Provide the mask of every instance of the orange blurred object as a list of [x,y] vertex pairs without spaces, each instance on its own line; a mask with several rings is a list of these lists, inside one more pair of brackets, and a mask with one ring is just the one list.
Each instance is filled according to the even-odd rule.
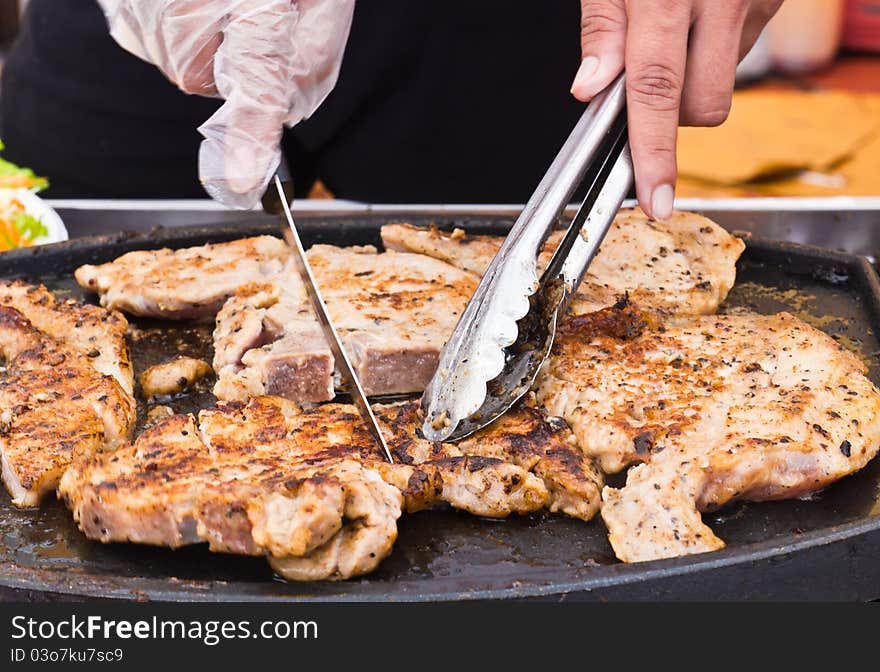
[[764,196],[880,196],[880,95],[842,91],[787,91],[754,90],[735,93],[730,119],[718,129],[681,128],[679,137],[678,158],[680,177],[676,192],[683,197]]

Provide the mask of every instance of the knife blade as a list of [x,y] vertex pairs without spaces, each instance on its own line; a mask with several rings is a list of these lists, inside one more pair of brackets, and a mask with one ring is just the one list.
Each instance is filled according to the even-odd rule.
[[325,338],[335,359],[336,365],[347,385],[353,401],[370,432],[390,463],[394,463],[392,455],[368,401],[358,377],[345,351],[330,317],[311,270],[286,197],[281,179],[277,174],[273,178],[288,226],[285,230],[284,236],[292,252],[292,259],[303,283]]

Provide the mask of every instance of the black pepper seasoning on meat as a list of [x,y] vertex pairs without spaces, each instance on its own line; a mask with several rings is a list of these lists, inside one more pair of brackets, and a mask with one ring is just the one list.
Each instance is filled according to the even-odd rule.
[[650,432],[643,432],[634,437],[633,442],[635,452],[640,455],[647,455],[653,446],[653,438]]

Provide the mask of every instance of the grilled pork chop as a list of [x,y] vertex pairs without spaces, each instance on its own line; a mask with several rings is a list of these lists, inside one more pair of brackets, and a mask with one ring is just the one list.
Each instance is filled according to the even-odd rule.
[[140,316],[174,319],[194,319],[214,316],[229,296],[248,283],[267,280],[281,272],[287,259],[288,249],[284,241],[270,236],[261,236],[229,242],[175,250],[167,249],[128,252],[111,262],[96,266],[84,265],[75,271],[76,280],[83,288],[98,292],[102,306]]
[[[404,510],[412,512],[443,502],[483,516],[501,516],[538,510],[552,498],[543,480],[525,468],[496,457],[469,455],[459,446],[429,443],[415,435],[415,402],[375,408],[391,440],[397,463],[386,463],[351,405],[329,404],[304,411],[280,397],[258,397],[245,404],[233,402],[199,413],[198,425],[192,416],[176,415],[145,431],[131,447],[81,460],[66,472],[58,489],[88,537],[105,541],[129,541],[172,546],[207,541],[211,550],[268,556],[275,570],[293,580],[340,579],[371,571],[389,553],[397,533],[396,520]],[[580,488],[594,498],[580,510],[595,509],[600,480],[591,467],[580,473],[574,466],[584,460],[568,440],[568,429],[547,425],[539,412],[527,409],[512,416],[513,425],[484,430],[486,445],[499,455],[519,455],[519,462],[564,460],[572,467],[569,471],[591,481]]]
[[71,300],[58,301],[45,286],[28,284],[22,281],[0,281],[0,306],[6,306],[16,309],[38,330],[62,341],[86,354],[94,368],[101,373],[113,376],[128,394],[133,394],[133,368],[125,337],[128,323],[122,314]]
[[[392,252],[378,253],[374,247],[337,247],[317,244],[306,253],[330,314],[367,394],[375,395],[421,391],[433,373],[440,352],[478,282],[476,276],[424,255]],[[251,285],[229,300],[218,315],[214,336],[215,354],[213,365],[218,377],[214,392],[219,399],[240,400],[264,394],[280,395],[298,402],[331,400],[334,395],[334,362],[297,275],[288,274],[271,284]]]
[[[101,358],[36,328],[22,312],[8,305],[0,305],[0,402],[0,456],[3,480],[16,506],[33,506],[56,485],[61,475],[73,459],[112,447],[127,439],[135,423],[135,401],[115,377],[99,371],[95,362]],[[42,310],[42,305],[37,318],[49,328],[57,326]],[[59,309],[61,323],[68,318],[72,307],[64,303]],[[98,340],[94,347],[100,348],[106,345]]]
[[[668,222],[653,221],[637,209],[623,209],[618,214],[572,303],[571,311],[576,314],[588,313],[613,304],[621,296],[628,293],[631,299],[640,306],[672,314],[710,314],[715,312],[735,282],[735,262],[744,249],[744,243],[710,220],[694,213],[675,212]],[[381,234],[385,249],[422,253],[439,259],[465,270],[482,275],[504,240],[499,236],[466,235],[459,229],[450,234],[434,228],[424,228],[403,224],[383,225]],[[539,258],[539,273],[545,269],[564,232],[553,232]]]
[[375,406],[377,417],[387,430],[386,437],[392,437],[392,451],[396,461],[406,464],[424,462],[442,457],[459,457],[463,455],[500,460],[522,467],[542,479],[548,492],[548,498],[545,505],[550,511],[559,512],[586,521],[590,520],[598,510],[599,496],[603,478],[591,459],[586,458],[575,444],[574,436],[566,423],[559,418],[549,417],[539,409],[523,404],[495,421],[492,425],[455,444],[439,444],[413,438],[419,436],[418,429],[422,423],[417,400],[400,404]]
[[699,514],[738,499],[757,501],[798,497],[817,490],[863,467],[880,448],[880,393],[864,375],[865,365],[831,338],[787,313],[769,316],[746,314],[690,318],[656,329],[632,307],[622,306],[574,318],[564,326],[538,381],[537,396],[549,412],[567,419],[585,453],[597,459],[604,471],[615,472],[632,463],[643,463],[629,470],[624,488],[604,488],[602,511],[612,545],[619,559],[630,562],[715,550],[725,545],[702,521]]

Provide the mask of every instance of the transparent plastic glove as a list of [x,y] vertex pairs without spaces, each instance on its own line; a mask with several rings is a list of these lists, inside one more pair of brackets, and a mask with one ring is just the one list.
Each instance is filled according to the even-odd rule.
[[226,103],[198,129],[204,137],[199,154],[199,171],[202,184],[212,197],[229,206],[247,208],[257,204],[280,160],[280,141],[283,125],[291,126],[312,114],[335,86],[351,23],[355,0],[98,0],[107,15],[111,34],[123,48],[160,68],[162,72],[184,92],[223,98]]

